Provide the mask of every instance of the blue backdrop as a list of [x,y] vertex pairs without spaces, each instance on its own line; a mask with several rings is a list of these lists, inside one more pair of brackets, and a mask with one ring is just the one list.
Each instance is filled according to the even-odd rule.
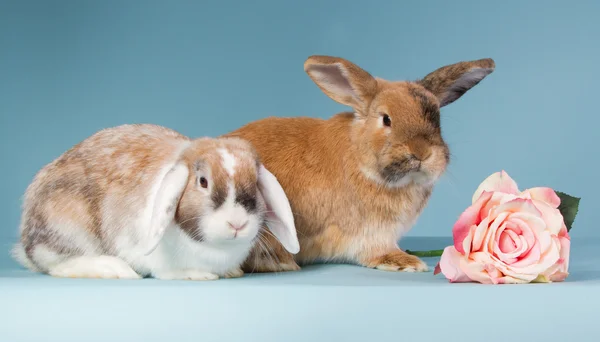
[[253,120],[272,115],[326,117],[346,109],[325,96],[303,71],[303,60],[314,53],[346,57],[375,75],[390,79],[415,79],[443,65],[465,60],[492,57],[496,62],[496,71],[454,104],[442,110],[443,132],[452,149],[452,164],[411,235],[430,236],[450,235],[453,222],[467,205],[476,186],[491,173],[504,169],[523,187],[547,185],[583,197],[573,235],[600,237],[598,185],[598,124],[597,105],[600,53],[598,16],[600,1],[578,1],[576,6],[565,1],[441,2],[365,1],[111,1],[14,1],[0,1],[0,218],[0,241],[8,243],[16,238],[22,193],[38,169],[78,142],[102,128],[127,123],[149,122],[168,126],[190,136],[220,135]]

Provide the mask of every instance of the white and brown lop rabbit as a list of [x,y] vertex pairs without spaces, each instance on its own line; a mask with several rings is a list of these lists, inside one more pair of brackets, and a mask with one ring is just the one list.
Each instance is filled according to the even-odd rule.
[[245,264],[245,268],[267,272],[299,269],[299,265],[316,261],[349,263],[391,271],[427,271],[427,265],[418,258],[408,254],[399,248],[398,241],[414,224],[427,202],[435,183],[445,171],[449,160],[449,150],[442,137],[440,125],[440,108],[455,101],[494,70],[495,64],[491,58],[457,63],[437,69],[420,80],[394,82],[374,77],[356,65],[342,58],[326,56],[312,56],[305,61],[304,69],[321,90],[333,100],[353,108],[353,112],[340,113],[327,120],[306,117],[286,118],[272,117],[253,122],[224,136],[240,137],[251,142],[266,166],[278,179],[286,193],[291,205],[300,242],[300,252],[294,256],[289,253],[274,239],[267,237],[274,255],[267,256],[254,250]]
[[134,279],[148,276],[161,279],[206,280],[244,275],[241,266],[259,237],[258,233],[266,220],[272,234],[279,239],[288,252],[297,253],[299,248],[292,213],[284,192],[277,180],[261,163],[253,147],[245,140],[233,138],[201,138],[192,140],[172,130],[154,125],[141,124],[120,126],[102,130],[81,142],[39,171],[26,191],[20,230],[22,238],[13,251],[16,258],[29,269],[58,277],[91,278],[119,278]]

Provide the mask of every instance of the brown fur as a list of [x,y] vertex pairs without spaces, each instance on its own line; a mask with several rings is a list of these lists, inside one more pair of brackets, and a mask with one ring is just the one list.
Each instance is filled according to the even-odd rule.
[[[449,151],[442,137],[439,121],[440,103],[449,103],[457,99],[456,94],[463,94],[493,70],[493,61],[487,60],[460,63],[439,69],[418,82],[393,82],[373,77],[359,67],[344,59],[326,56],[312,56],[305,62],[305,70],[323,92],[336,101],[354,108],[354,112],[337,114],[327,120],[303,117],[287,118],[272,117],[256,121],[226,135],[246,139],[254,145],[265,166],[275,175],[286,192],[293,211],[301,249],[295,257],[285,251],[276,240],[267,236],[266,240],[271,247],[271,255],[264,255],[256,249],[245,264],[246,271],[278,271],[299,269],[298,265],[317,261],[346,262],[388,270],[424,270],[426,266],[417,258],[407,254],[398,248],[397,241],[414,223],[424,208],[431,194],[434,182],[444,171],[449,161]],[[414,181],[399,187],[393,184],[420,167],[431,181]],[[391,127],[384,127],[378,123],[385,113],[391,118]]]

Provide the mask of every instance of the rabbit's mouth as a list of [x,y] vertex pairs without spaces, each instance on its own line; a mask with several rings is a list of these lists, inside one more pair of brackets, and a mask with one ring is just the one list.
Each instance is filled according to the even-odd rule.
[[408,157],[398,160],[392,162],[381,169],[380,172],[381,177],[388,183],[395,183],[403,181],[406,177],[412,173],[416,173],[421,171],[422,164],[421,161],[415,158]]

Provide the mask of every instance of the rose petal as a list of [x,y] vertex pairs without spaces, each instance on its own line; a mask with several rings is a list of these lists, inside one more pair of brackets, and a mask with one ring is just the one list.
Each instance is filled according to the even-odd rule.
[[[507,257],[512,258],[516,258],[520,256],[529,252],[529,251],[535,243],[536,240],[534,232],[528,227],[528,223],[522,219],[517,215],[511,214],[507,220],[507,225],[508,233],[518,235],[519,239],[518,240],[519,248],[512,252],[507,254]],[[539,223],[539,219],[537,222]]]
[[506,265],[500,262],[496,262],[495,265],[506,277],[510,277],[517,280],[521,283],[527,283],[532,281],[537,278],[538,274],[535,274],[525,273],[513,271]]
[[547,230],[547,226],[544,220],[540,217],[524,211],[520,212],[513,213],[509,216],[508,221],[515,223],[521,227],[523,233],[522,234],[531,240],[530,234],[533,236],[532,241],[537,241],[541,243],[542,250],[545,250],[550,244],[550,239],[551,233]]
[[463,250],[463,256],[464,258],[468,258],[469,253],[471,253],[472,238],[473,238],[474,232],[477,227],[478,226],[472,225],[468,233],[463,240],[462,244]]
[[525,229],[525,228],[527,224],[526,222],[522,220],[517,216],[512,215],[511,218],[511,222],[512,222],[518,225],[521,231],[520,230],[520,235],[524,242],[523,241],[524,244],[523,253],[527,253],[532,247],[535,243],[536,238],[534,232],[530,229]]
[[508,216],[508,213],[500,213],[490,224],[481,249],[482,252],[493,254],[493,247],[496,234],[499,228],[503,225],[505,220]]
[[504,275],[505,276],[496,280],[498,283],[499,284],[520,284],[529,283],[530,281],[523,279],[513,277]]
[[491,280],[493,284],[498,284],[502,283],[502,280],[501,280],[504,276],[498,269],[491,264],[485,264],[485,269]]
[[[548,269],[552,267],[559,259],[560,243],[554,239],[545,237],[550,235],[546,230],[538,241],[541,253],[538,260],[533,264],[521,267],[517,267],[513,265],[507,266],[505,268],[499,267],[501,271],[505,274],[521,278],[526,275],[530,276],[534,280],[538,275],[546,273]],[[546,240],[550,240],[549,246],[545,248],[544,244]],[[535,246],[532,251],[536,249]]]
[[471,254],[469,258],[462,258],[460,261],[460,268],[466,275],[469,278],[473,281],[478,282],[484,284],[493,284],[492,280],[486,269],[486,265],[491,264],[491,259],[485,253],[477,252]]
[[558,272],[554,273],[549,277],[550,281],[555,282],[561,282],[565,280],[568,277],[569,273],[567,272],[556,271]]
[[564,237],[570,240],[570,237],[566,226],[563,221],[563,223],[561,229],[558,234],[559,237]]
[[489,221],[487,217],[485,217],[479,224],[476,228],[473,234],[472,244],[471,248],[471,252],[477,252],[481,250],[485,237],[489,230]]
[[[535,265],[539,268],[543,270],[542,273],[550,268],[554,265],[558,263],[561,258],[560,252],[561,248],[561,244],[559,238],[555,236],[550,236],[549,239],[551,241],[548,248],[545,251],[542,244],[541,245],[542,249],[542,253],[539,265]],[[550,235],[547,231],[544,235]],[[528,271],[528,269],[526,268],[523,270]]]
[[[515,223],[510,220],[510,216],[507,216],[507,220],[499,227],[495,234],[494,241],[493,240],[491,249],[500,261],[508,265],[518,261],[518,259],[525,251],[527,246],[524,246],[521,237],[517,232],[521,233],[523,229],[519,228]],[[510,251],[503,251],[501,247],[501,240],[504,235],[515,245]],[[507,215],[507,213],[503,213],[500,215]]]
[[511,264],[511,268],[521,268],[529,266],[540,261],[541,255],[541,250],[539,242],[536,241],[526,254],[524,254],[518,259],[520,260]]
[[530,196],[531,199],[542,201],[547,203],[551,206],[556,209],[560,204],[560,199],[554,190],[550,188],[546,187],[536,187],[525,190],[521,194],[526,194]]
[[562,215],[559,210],[553,207],[547,203],[539,200],[534,199],[533,202],[536,207],[541,213],[542,217],[546,223],[548,230],[553,234],[558,234],[560,231],[564,223],[564,219]]
[[567,271],[569,267],[570,257],[570,239],[568,236],[564,237],[565,236],[559,236],[559,240],[561,247],[560,253],[560,257],[563,261],[563,268],[562,268],[565,272]]
[[471,280],[461,269],[460,267],[462,256],[455,248],[454,246],[449,246],[444,249],[439,264],[439,271],[451,282],[470,282]]
[[500,235],[498,239],[498,245],[500,252],[505,253],[511,253],[517,250],[517,243],[518,235],[512,231],[512,235],[510,230],[506,229],[500,234]]
[[435,272],[442,272],[452,282],[474,281],[489,284],[563,281],[568,275],[568,269],[570,246],[570,239],[562,216],[557,208],[560,204],[560,199],[550,187],[536,187],[520,192],[516,183],[504,170],[491,175],[480,184],[472,197],[472,205],[463,212],[453,227],[454,246],[446,247]]
[[463,246],[463,241],[469,234],[472,225],[476,225],[479,217],[479,213],[480,209],[484,206],[491,197],[492,193],[488,192],[484,192],[476,202],[462,213],[455,224],[453,228],[453,235],[454,245],[457,251],[464,255],[465,252]]
[[570,274],[568,273],[570,250],[570,239],[566,236],[559,236],[555,238],[559,241],[560,247],[560,256],[558,261],[543,274],[549,279],[547,280],[555,282],[563,281]]
[[520,197],[511,194],[507,194],[500,192],[493,192],[492,197],[483,207],[480,211],[480,219],[483,219],[484,217],[488,217],[492,209],[500,205],[515,199],[520,198]]
[[501,172],[497,172],[491,175],[482,182],[477,189],[474,194],[472,198],[472,203],[475,203],[484,191],[500,192],[517,195],[519,192],[518,187],[515,181],[503,170]]
[[[498,268],[501,272],[507,276],[529,282],[535,279],[542,273],[554,264],[558,259],[559,244],[554,242],[550,234],[545,228],[545,223],[541,218],[530,213],[524,212],[517,212],[512,214],[506,219],[511,221],[520,220],[524,222],[524,229],[530,229],[536,237],[536,244],[539,244],[540,256],[535,252],[529,255],[525,255],[527,261],[523,261],[522,264],[508,264],[499,257],[490,253],[490,257],[493,261],[494,266]],[[532,248],[532,250],[536,249],[537,247]]]
[[542,214],[534,204],[532,200],[519,198],[509,201],[498,206],[492,209],[489,216],[491,220],[496,218],[496,216],[503,212],[512,213],[528,213],[538,217],[542,217]]
[[507,263],[512,263],[517,259],[511,258],[506,259],[503,257],[509,254],[514,253],[515,250],[517,250],[517,244],[515,240],[517,240],[519,236],[513,236],[505,229],[500,235],[497,242],[497,249],[498,249],[496,253],[503,261]]

